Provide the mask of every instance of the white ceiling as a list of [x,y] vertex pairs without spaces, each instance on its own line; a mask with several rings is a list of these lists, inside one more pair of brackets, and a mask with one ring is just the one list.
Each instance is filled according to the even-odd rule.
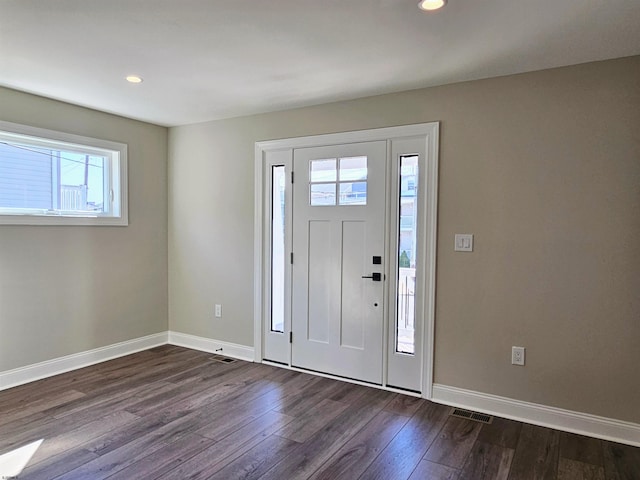
[[[266,112],[410,89],[640,54],[640,0],[451,0],[438,14],[422,14],[413,0],[0,0],[0,85],[167,126]],[[128,84],[123,78],[133,72],[145,78],[141,85]]]

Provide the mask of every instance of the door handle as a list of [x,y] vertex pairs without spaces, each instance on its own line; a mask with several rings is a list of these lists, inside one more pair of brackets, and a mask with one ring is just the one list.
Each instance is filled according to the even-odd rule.
[[372,279],[372,281],[381,281],[381,278],[382,274],[377,272],[373,272],[370,276],[362,276],[362,278]]

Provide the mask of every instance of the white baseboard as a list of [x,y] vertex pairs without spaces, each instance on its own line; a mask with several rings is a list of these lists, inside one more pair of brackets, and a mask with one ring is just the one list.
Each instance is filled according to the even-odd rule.
[[[465,408],[533,424],[640,447],[640,424],[602,417],[508,398],[434,383],[431,400],[438,403]],[[251,362],[254,362],[254,348],[222,341],[171,331],[167,331],[147,336],[7,371],[0,373],[0,391],[34,381],[166,344],[170,344],[207,352],[215,353]]]
[[439,384],[434,384],[431,400],[435,402],[468,409],[533,424],[635,446],[640,446],[640,425],[633,423],[537,404]]
[[11,370],[0,372],[0,391],[34,381],[116,358],[159,346],[167,343],[167,332],[160,333],[134,339],[103,347],[58,358]]
[[168,331],[168,343],[174,345],[211,353],[215,353],[234,358],[251,362],[254,362],[254,348],[250,347],[198,336],[171,331]]
[[11,370],[0,372],[0,391],[31,382],[88,366],[162,345],[167,343],[197,350],[220,354],[235,358],[252,362],[254,361],[254,348],[211,339],[170,331],[163,332],[95,349],[66,356]]

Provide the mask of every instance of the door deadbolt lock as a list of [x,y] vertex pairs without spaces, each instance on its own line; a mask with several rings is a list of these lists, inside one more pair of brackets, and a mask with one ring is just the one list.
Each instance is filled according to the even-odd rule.
[[382,279],[382,274],[377,272],[375,272],[370,275],[371,276],[362,276],[362,278],[365,278],[372,279],[372,281],[381,281]]

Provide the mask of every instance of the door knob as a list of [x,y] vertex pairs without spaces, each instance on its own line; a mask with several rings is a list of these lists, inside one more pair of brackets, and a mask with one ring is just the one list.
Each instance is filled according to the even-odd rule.
[[374,281],[381,281],[381,276],[382,274],[377,272],[375,272],[370,275],[371,276],[362,276],[362,278],[366,278],[371,279]]

